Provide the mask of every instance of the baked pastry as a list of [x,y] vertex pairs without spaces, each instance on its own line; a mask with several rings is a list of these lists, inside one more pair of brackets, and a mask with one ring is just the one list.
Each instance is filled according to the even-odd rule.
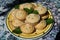
[[24,20],[26,18],[27,14],[24,10],[18,10],[16,14],[15,15],[17,19]]
[[20,7],[20,9],[28,8],[29,9],[33,7],[32,4],[28,3],[24,3],[26,4],[21,4]]
[[39,21],[41,22],[39,23],[34,27],[39,30],[43,30],[46,26],[47,25],[45,20],[41,20],[43,21]]
[[16,19],[12,21],[12,25],[17,27],[22,25],[25,24],[21,21]]
[[30,14],[26,17],[26,21],[28,21],[30,23],[35,23],[39,21],[40,20],[40,16],[36,14]]
[[22,25],[20,28],[22,32],[28,34],[33,32],[34,31],[34,27],[33,26],[29,24],[24,24],[26,25]]
[[38,7],[39,6],[35,3],[30,3],[32,4],[34,8]]
[[40,15],[42,15],[46,13],[47,12],[47,8],[44,6],[38,6],[40,7],[36,7],[35,10],[37,10]]
[[47,19],[49,16],[50,15],[45,15],[40,18],[44,19]]
[[34,26],[38,23],[30,23],[26,20],[25,19],[25,23],[30,24]]
[[16,9],[12,9],[14,10],[11,10],[10,14],[8,19],[10,20],[8,21],[11,21],[15,19],[16,19],[15,15],[18,10]]

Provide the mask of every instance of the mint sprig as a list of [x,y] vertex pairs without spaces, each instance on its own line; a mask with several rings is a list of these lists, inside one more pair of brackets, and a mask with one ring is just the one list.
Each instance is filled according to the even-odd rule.
[[33,9],[34,8],[27,9],[29,8],[24,8],[24,9],[28,14],[35,13],[33,14],[38,14],[38,11]]
[[36,10],[33,11],[34,14],[38,14],[38,11]]
[[22,33],[22,32],[18,26],[17,28],[16,28],[11,32],[18,34]]
[[15,9],[19,9],[19,5],[15,5],[14,7]]
[[50,19],[46,19],[46,21],[47,25],[53,23],[55,21],[53,19],[49,18]]

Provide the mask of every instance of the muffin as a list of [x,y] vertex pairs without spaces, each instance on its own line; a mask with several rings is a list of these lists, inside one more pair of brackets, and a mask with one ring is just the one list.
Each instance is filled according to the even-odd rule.
[[44,6],[39,6],[41,7],[36,7],[35,10],[37,10],[40,15],[44,15],[47,11],[47,8]]
[[28,8],[29,9],[33,7],[32,4],[28,3],[24,3],[26,4],[21,4],[20,7],[20,9]]
[[47,25],[45,20],[41,20],[40,23],[39,23],[34,27],[39,30],[43,30],[46,26]]
[[30,23],[35,23],[39,21],[40,20],[40,16],[36,14],[30,14],[26,17],[26,21],[28,21]]
[[24,10],[18,10],[16,14],[15,13],[16,18],[20,20],[24,20],[26,18],[27,14]]
[[22,21],[16,19],[12,21],[12,25],[16,27],[20,26],[24,24]]
[[34,31],[34,27],[30,24],[24,24],[26,25],[22,25],[20,28],[23,34],[24,33],[29,34],[33,32]]

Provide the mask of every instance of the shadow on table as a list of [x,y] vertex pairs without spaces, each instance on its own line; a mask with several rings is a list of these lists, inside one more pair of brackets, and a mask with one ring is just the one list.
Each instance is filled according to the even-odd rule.
[[55,40],[60,40],[60,30],[59,32],[56,36]]

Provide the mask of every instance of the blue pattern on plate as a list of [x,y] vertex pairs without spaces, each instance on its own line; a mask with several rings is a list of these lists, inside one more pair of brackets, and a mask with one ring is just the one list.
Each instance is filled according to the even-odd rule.
[[[52,32],[50,32],[45,36],[41,38],[35,39],[20,39],[23,40],[54,40],[56,36],[56,35],[59,31],[59,28],[60,24],[59,26],[60,22],[60,0],[37,0],[37,2],[41,3],[45,6],[46,6],[51,10],[55,20],[55,23],[53,29],[50,31]],[[0,18],[0,40],[21,40],[17,38],[10,34],[6,27],[5,22],[6,15],[5,17],[5,15],[1,15]],[[0,14],[2,14],[2,13],[7,11],[9,8],[4,8],[6,5],[7,4],[11,3],[15,0],[0,0]]]

